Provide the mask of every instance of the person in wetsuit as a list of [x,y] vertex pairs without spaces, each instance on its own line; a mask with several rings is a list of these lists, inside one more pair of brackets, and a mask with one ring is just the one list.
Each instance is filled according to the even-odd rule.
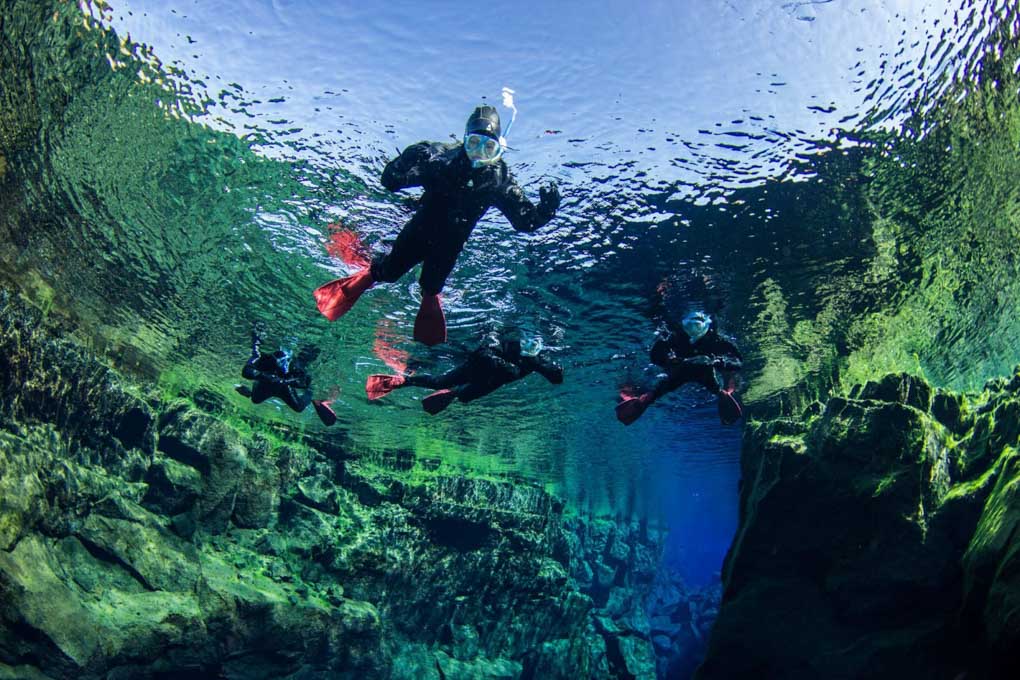
[[363,292],[378,282],[395,282],[417,264],[422,263],[420,282],[422,298],[414,327],[414,339],[429,345],[446,342],[446,326],[439,295],[475,225],[491,206],[497,208],[518,232],[531,233],[548,223],[554,216],[561,201],[556,183],[540,188],[540,200],[537,206],[530,202],[512,176],[502,158],[505,142],[502,137],[499,115],[494,107],[485,105],[476,108],[467,122],[463,143],[419,142],[408,147],[383,170],[382,183],[390,192],[418,186],[425,187],[417,210],[398,235],[389,253],[374,258],[370,266],[354,275],[327,283],[314,291],[319,311],[332,322],[349,311]]
[[491,335],[481,346],[470,354],[464,363],[441,375],[436,376],[425,374],[397,375],[370,375],[366,382],[366,394],[370,400],[378,399],[395,389],[403,387],[424,387],[436,390],[422,400],[423,409],[431,414],[439,413],[456,399],[466,403],[489,394],[504,385],[522,379],[535,371],[554,384],[561,384],[563,380],[563,368],[551,360],[547,351],[540,351],[536,341],[530,341],[523,347],[520,339],[508,337],[501,340]]
[[635,422],[654,401],[688,382],[696,382],[718,396],[718,413],[723,424],[732,424],[742,416],[742,408],[721,373],[739,370],[742,366],[742,358],[736,346],[719,335],[711,318],[703,312],[694,312],[684,317],[680,330],[674,330],[657,339],[650,351],[652,363],[666,370],[650,390],[640,394],[621,393],[622,400],[616,407],[617,418],[626,426]]
[[261,338],[257,327],[252,329],[252,349],[250,357],[242,369],[242,377],[254,381],[253,386],[239,385],[235,387],[236,392],[258,404],[272,397],[278,398],[296,412],[302,412],[311,403],[320,419],[327,426],[335,424],[337,418],[328,401],[312,400],[311,379],[305,369],[305,364],[313,360],[318,354],[317,348],[306,349],[296,358],[292,358],[290,352],[281,349],[271,353],[262,353],[261,348]]

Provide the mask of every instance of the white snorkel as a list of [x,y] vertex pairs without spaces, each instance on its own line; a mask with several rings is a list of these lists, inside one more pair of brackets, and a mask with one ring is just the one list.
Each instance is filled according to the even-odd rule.
[[507,125],[503,135],[500,136],[499,141],[500,145],[505,149],[508,147],[507,138],[517,117],[518,111],[514,102],[514,97],[515,91],[505,86],[502,89],[502,105],[512,111],[511,120]]

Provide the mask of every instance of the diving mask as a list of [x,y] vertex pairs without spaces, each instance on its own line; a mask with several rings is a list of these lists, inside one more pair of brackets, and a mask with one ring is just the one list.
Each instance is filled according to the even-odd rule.
[[521,341],[521,355],[534,357],[538,355],[543,348],[542,338],[534,337],[532,338],[526,338]]
[[292,356],[292,354],[288,349],[281,348],[272,354],[281,371],[284,373],[288,372]]
[[682,327],[684,331],[688,336],[692,344],[698,342],[708,331],[711,324],[711,320],[709,316],[703,312],[695,312],[685,316],[682,321]]
[[501,141],[490,136],[478,133],[467,133],[463,140],[465,152],[474,167],[479,167],[496,162],[502,156],[503,148]]

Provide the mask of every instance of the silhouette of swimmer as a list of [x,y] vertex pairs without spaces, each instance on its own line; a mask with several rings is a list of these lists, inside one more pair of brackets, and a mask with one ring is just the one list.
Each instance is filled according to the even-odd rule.
[[395,389],[405,387],[423,387],[437,390],[423,399],[422,404],[424,410],[431,414],[439,413],[455,400],[467,403],[489,394],[504,385],[521,379],[536,371],[553,384],[561,384],[563,380],[563,368],[551,360],[547,351],[540,351],[540,345],[534,339],[524,342],[511,336],[500,339],[490,334],[479,348],[473,351],[461,365],[441,375],[436,376],[425,374],[397,375],[370,375],[366,382],[366,394],[370,400],[379,399]]
[[398,235],[389,253],[374,258],[369,266],[354,275],[329,282],[313,291],[319,311],[332,322],[349,311],[361,295],[377,282],[395,282],[420,262],[422,266],[420,279],[422,299],[414,327],[414,339],[431,346],[446,341],[446,325],[439,295],[474,227],[490,207],[496,207],[517,231],[530,233],[545,225],[553,218],[560,204],[560,195],[555,183],[540,189],[540,200],[537,207],[527,199],[502,159],[505,143],[502,138],[499,115],[494,107],[485,105],[476,108],[467,122],[463,143],[419,142],[408,147],[383,170],[382,184],[392,192],[415,186],[425,187],[417,210]]
[[312,400],[311,379],[305,369],[305,364],[310,362],[320,353],[317,348],[306,348],[295,359],[289,351],[281,349],[271,353],[263,353],[260,348],[262,340],[257,326],[252,327],[252,351],[249,359],[242,369],[242,377],[254,381],[253,386],[239,385],[235,386],[236,391],[257,405],[272,397],[278,398],[296,412],[302,412],[311,403],[320,419],[327,426],[335,424],[337,418],[328,401]]
[[723,424],[732,424],[742,416],[742,407],[734,395],[732,386],[726,386],[720,371],[734,371],[742,368],[742,358],[736,346],[719,335],[711,318],[703,312],[694,312],[684,317],[680,330],[675,330],[660,338],[654,343],[650,353],[652,363],[664,368],[665,372],[650,390],[636,395],[631,389],[621,392],[621,401],[616,408],[616,416],[625,426],[634,423],[655,400],[689,382],[696,382],[718,396],[718,413]]

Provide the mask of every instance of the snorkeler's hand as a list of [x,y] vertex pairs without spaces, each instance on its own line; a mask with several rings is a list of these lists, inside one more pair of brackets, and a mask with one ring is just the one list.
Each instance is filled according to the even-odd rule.
[[252,345],[258,345],[266,333],[266,324],[261,320],[256,320],[252,322],[251,329]]
[[541,187],[539,191],[540,197],[540,203],[544,209],[550,213],[554,213],[560,205],[561,197],[556,182],[552,182],[546,187]]

